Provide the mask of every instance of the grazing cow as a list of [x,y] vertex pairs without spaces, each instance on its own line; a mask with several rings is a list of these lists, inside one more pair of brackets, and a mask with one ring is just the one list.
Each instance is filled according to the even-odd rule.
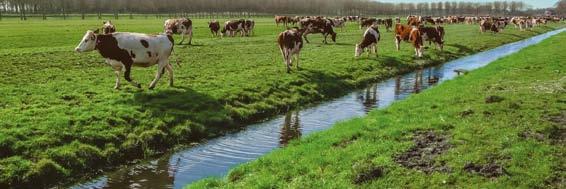
[[115,27],[110,20],[106,21],[103,21],[103,25],[102,30],[103,28],[102,32],[103,31],[102,33],[104,34],[108,34],[116,32],[116,28]]
[[321,33],[324,37],[323,43],[327,44],[327,39],[328,35],[331,35],[332,42],[336,42],[336,37],[337,33],[335,33],[332,26],[332,22],[328,20],[319,18],[313,18],[315,19],[301,20],[305,22],[301,22],[303,29],[305,30],[303,34],[302,34],[304,38],[307,43],[311,43],[310,42],[307,37],[308,34],[315,33]]
[[396,47],[399,52],[400,49],[400,45],[401,41],[408,41],[412,42],[415,49],[416,56],[421,57],[422,57],[423,54],[422,49],[423,48],[422,35],[418,27],[414,26],[404,25],[400,24],[396,24],[395,33]]
[[341,19],[334,19],[333,21],[332,19],[333,26],[337,28],[340,28],[342,32],[343,28],[344,30],[345,24],[345,20]]
[[245,32],[243,32],[244,28],[244,22],[246,22],[242,19],[240,20],[236,20],[226,21],[221,31],[221,36],[222,36],[226,35],[230,37],[234,37],[238,31],[239,32],[240,32],[243,37]]
[[376,54],[376,58],[378,56],[377,49],[377,44],[380,40],[380,33],[377,26],[371,26],[366,30],[364,34],[364,37],[361,42],[362,43],[356,44],[355,49],[355,57],[357,57],[361,56],[361,55],[365,49],[369,49],[368,52],[368,58],[372,52]]
[[393,22],[392,18],[388,18],[384,20],[384,24],[387,32],[390,32],[392,27]]
[[289,17],[285,16],[275,16],[275,22],[278,27],[279,25],[280,24],[284,24],[282,25],[287,26],[289,22],[290,18],[289,20]]
[[299,64],[299,58],[300,52],[303,46],[303,41],[302,37],[304,29],[293,28],[280,33],[278,36],[278,44],[284,60],[287,69],[287,73],[290,73],[293,61],[293,55],[295,55],[296,61],[297,69],[300,69]]
[[140,89],[141,85],[130,78],[130,74],[132,66],[148,67],[157,64],[158,66],[156,77],[148,87],[152,90],[166,69],[169,74],[169,85],[173,86],[173,71],[168,59],[173,50],[174,42],[172,36],[163,34],[155,35],[150,35],[135,33],[118,32],[110,34],[98,34],[99,30],[93,31],[88,30],[75,50],[80,53],[96,50],[105,58],[107,63],[114,69],[116,76],[115,90],[120,88],[120,74],[124,70],[124,79]]
[[482,20],[480,23],[480,31],[483,33],[487,31],[488,30],[492,31],[494,33],[498,33],[499,31],[498,27],[494,24],[487,20]]
[[437,27],[420,27],[419,29],[421,32],[423,39],[424,40],[429,42],[429,44],[430,46],[433,41],[441,51],[443,50],[444,38],[443,40],[444,32],[444,28],[440,26],[435,26]]
[[182,37],[181,41],[178,43],[181,44],[184,42],[186,35],[189,39],[189,45],[193,44],[192,43],[193,29],[191,20],[186,18],[181,18],[177,19],[169,19],[165,21],[164,25],[164,29],[165,33],[170,35],[175,34],[180,34]]
[[371,18],[367,19],[362,19],[360,22],[360,29],[367,28],[365,27],[370,27],[370,26],[378,24],[377,21],[378,20],[374,18]]
[[244,28],[243,29],[246,36],[250,36],[253,35],[253,31],[255,26],[255,21],[253,20],[245,20],[243,21],[244,25],[243,23]]
[[209,24],[209,28],[213,37],[218,36],[218,33],[220,29],[220,25],[218,21],[217,20],[213,20],[208,23]]

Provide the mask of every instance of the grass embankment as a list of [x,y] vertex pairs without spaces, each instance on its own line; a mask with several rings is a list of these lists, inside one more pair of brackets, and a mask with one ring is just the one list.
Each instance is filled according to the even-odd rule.
[[[176,87],[168,87],[164,78],[153,91],[147,90],[147,84],[153,79],[156,68],[134,68],[132,78],[144,84],[145,90],[139,90],[126,83],[120,91],[112,89],[115,79],[114,74],[97,52],[78,54],[72,51],[87,30],[101,25],[101,20],[92,20],[0,21],[0,64],[4,67],[0,72],[3,76],[0,88],[0,188],[9,187],[46,186],[95,173],[106,167],[157,154],[176,145],[217,135],[223,130],[236,128],[240,123],[262,119],[291,107],[338,96],[365,83],[415,69],[424,65],[436,63],[535,35],[563,25],[552,24],[525,32],[509,29],[498,35],[480,34],[476,25],[448,25],[445,52],[427,50],[425,59],[414,64],[411,44],[404,43],[400,52],[394,51],[393,34],[385,32],[379,47],[380,58],[354,60],[353,55],[354,45],[361,37],[362,33],[355,24],[350,24],[345,32],[338,31],[338,44],[321,45],[321,35],[310,35],[312,44],[306,45],[301,56],[302,70],[286,74],[280,53],[275,43],[275,37],[283,28],[277,28],[271,19],[257,19],[255,36],[243,38],[211,38],[205,19],[194,20],[195,29],[194,46],[183,45],[175,47],[173,60],[180,59],[183,67],[175,67]],[[114,20],[118,31],[153,33],[162,31],[163,20],[154,19]]]
[[234,188],[394,188],[402,187],[417,188],[535,188],[564,187],[566,163],[565,155],[566,121],[566,56],[563,52],[566,47],[566,33],[562,33],[510,56],[498,60],[485,67],[394,104],[386,109],[372,111],[367,117],[355,119],[338,124],[329,130],[320,132],[294,142],[285,148],[277,150],[259,159],[235,168],[223,179],[207,179],[196,183],[187,188],[206,188],[211,187]]

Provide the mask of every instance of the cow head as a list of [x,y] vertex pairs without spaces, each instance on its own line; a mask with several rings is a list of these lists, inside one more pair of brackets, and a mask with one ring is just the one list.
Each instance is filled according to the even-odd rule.
[[96,39],[99,32],[99,29],[98,29],[94,31],[88,30],[77,47],[76,46],[75,51],[80,53],[83,52],[87,52],[95,50],[96,44]]
[[363,48],[360,48],[359,44],[356,44],[355,49],[355,57],[358,58],[363,52]]

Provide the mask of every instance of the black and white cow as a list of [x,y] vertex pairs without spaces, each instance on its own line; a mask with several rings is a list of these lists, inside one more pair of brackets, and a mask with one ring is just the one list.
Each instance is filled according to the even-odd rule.
[[246,36],[252,36],[253,34],[254,29],[255,25],[255,21],[253,20],[244,20],[244,25],[243,23],[244,28],[243,29]]
[[116,28],[115,27],[110,20],[106,21],[103,21],[103,27],[102,25],[103,32],[101,33],[105,34],[108,34],[116,32]]
[[369,27],[368,28],[364,33],[364,37],[361,42],[362,43],[356,44],[355,51],[355,57],[359,57],[363,53],[365,49],[368,49],[368,57],[372,52],[375,53],[377,57],[378,56],[377,49],[377,44],[380,40],[380,33],[377,26],[378,25],[374,25]]
[[96,50],[105,58],[107,63],[114,69],[116,76],[115,90],[120,88],[120,74],[124,70],[124,79],[140,89],[141,85],[130,78],[130,74],[132,66],[147,67],[157,64],[158,68],[156,76],[149,86],[152,90],[166,69],[169,74],[169,85],[173,86],[173,72],[172,67],[169,63],[169,57],[173,50],[174,43],[173,38],[169,35],[162,34],[156,35],[151,35],[136,33],[118,32],[110,34],[98,34],[99,30],[94,31],[88,30],[75,50],[80,53]]
[[303,41],[302,37],[304,29],[293,28],[295,29],[290,29],[280,33],[278,36],[278,44],[287,68],[287,73],[289,73],[291,69],[293,61],[293,54],[296,58],[297,69],[299,69],[299,55],[301,50],[303,46]]
[[179,44],[183,44],[186,35],[189,39],[189,45],[191,45],[192,41],[193,31],[192,22],[190,19],[184,18],[180,18],[178,19],[169,19],[165,21],[164,26],[164,31],[165,33],[170,35],[175,34],[179,34],[183,37],[182,38]]
[[244,28],[245,20],[241,19],[242,20],[234,20],[226,21],[221,31],[221,36],[222,36],[226,35],[230,37],[234,37],[238,31],[239,32],[241,33],[241,36],[244,36]]

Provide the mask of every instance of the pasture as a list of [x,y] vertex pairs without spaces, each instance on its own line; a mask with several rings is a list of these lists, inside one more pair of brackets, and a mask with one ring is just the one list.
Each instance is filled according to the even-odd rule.
[[274,151],[252,162],[237,166],[224,178],[210,178],[191,184],[185,188],[357,188],[558,188],[564,188],[565,118],[565,67],[566,55],[562,52],[566,45],[566,33],[561,33],[542,42],[491,63],[485,67],[398,102],[385,109],[375,110],[366,116],[339,123],[329,129],[292,142],[289,146]]
[[[220,135],[223,131],[234,130],[244,123],[258,121],[295,107],[339,96],[351,89],[363,86],[367,83],[426,66],[435,64],[538,34],[563,26],[562,24],[551,24],[522,32],[511,27],[499,34],[480,33],[477,25],[446,25],[445,49],[442,53],[433,48],[426,49],[424,58],[414,59],[412,46],[408,43],[402,43],[400,52],[395,51],[393,33],[381,28],[382,40],[378,45],[379,58],[363,56],[359,59],[354,59],[354,46],[361,38],[363,31],[358,29],[358,24],[349,23],[345,31],[338,30],[337,44],[324,45],[319,34],[308,35],[312,44],[306,44],[301,53],[301,70],[294,70],[287,75],[276,41],[276,35],[285,28],[276,26],[271,19],[256,19],[255,33],[254,37],[212,38],[206,24],[209,19],[193,19],[194,27],[193,45],[176,45],[171,60],[174,66],[175,86],[170,88],[163,77],[154,90],[148,90],[147,86],[154,76],[156,68],[133,68],[132,77],[143,85],[141,90],[124,82],[121,90],[113,89],[115,77],[111,69],[97,52],[78,54],[73,50],[87,30],[102,26],[102,20],[70,20],[26,21],[4,20],[0,22],[0,60],[2,80],[0,87],[0,188],[11,186],[25,187],[31,184],[45,186],[64,183],[84,176],[96,174],[97,170],[119,165],[131,160],[153,156],[169,149],[176,145]],[[162,33],[163,20],[159,19],[112,20],[118,31],[149,33]],[[181,67],[174,64],[180,60]],[[175,36],[177,42],[181,37]]]

